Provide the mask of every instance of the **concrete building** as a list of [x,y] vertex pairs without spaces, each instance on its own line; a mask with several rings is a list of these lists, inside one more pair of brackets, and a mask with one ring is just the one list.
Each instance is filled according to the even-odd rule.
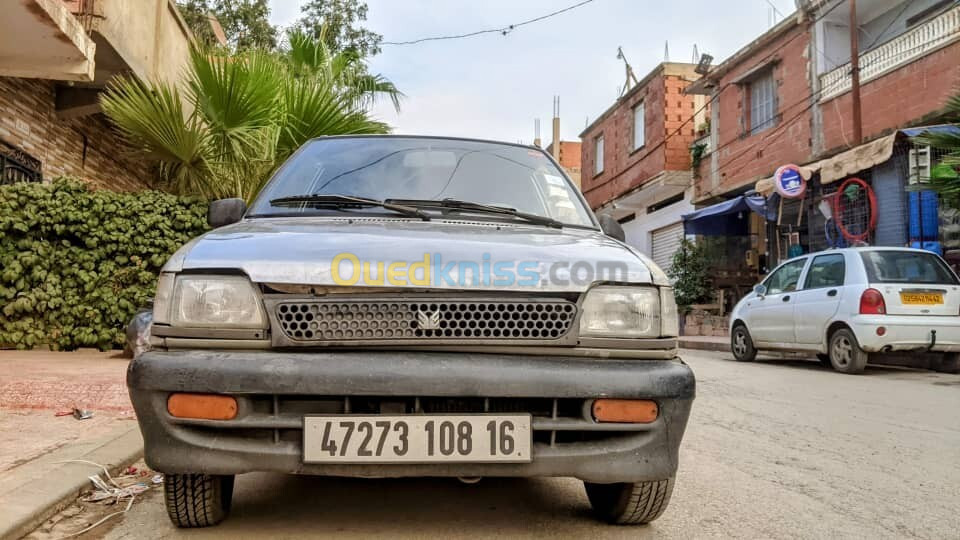
[[594,210],[612,215],[623,225],[627,242],[649,256],[663,268],[669,267],[672,256],[683,237],[682,215],[692,211],[692,182],[690,148],[695,139],[698,126],[705,123],[707,116],[704,96],[685,94],[684,89],[699,76],[694,72],[695,64],[661,63],[631,88],[582,132],[582,191]]
[[178,80],[188,59],[192,35],[178,12],[174,0],[22,0],[4,3],[0,17],[0,111],[0,182],[48,180],[63,175],[79,177],[99,187],[123,190],[147,188],[152,176],[139,159],[131,158],[127,148],[99,110],[99,95],[113,76],[119,73],[128,73],[145,80]]

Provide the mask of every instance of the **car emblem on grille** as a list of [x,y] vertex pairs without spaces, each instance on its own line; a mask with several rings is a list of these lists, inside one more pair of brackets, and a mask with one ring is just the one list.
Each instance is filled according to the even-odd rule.
[[432,313],[425,311],[417,311],[417,320],[419,328],[423,330],[435,330],[440,329],[440,312],[436,311]]

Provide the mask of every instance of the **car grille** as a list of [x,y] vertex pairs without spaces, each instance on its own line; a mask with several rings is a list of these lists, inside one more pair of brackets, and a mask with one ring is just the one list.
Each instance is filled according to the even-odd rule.
[[281,301],[275,307],[276,318],[284,335],[294,341],[332,341],[417,340],[430,342],[438,340],[549,340],[558,339],[566,335],[575,319],[577,309],[574,303],[564,300],[486,301],[431,301],[313,300],[307,301]]

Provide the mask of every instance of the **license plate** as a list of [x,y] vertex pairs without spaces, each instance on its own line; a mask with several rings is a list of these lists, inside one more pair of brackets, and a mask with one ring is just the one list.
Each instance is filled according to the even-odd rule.
[[906,305],[908,304],[917,305],[930,305],[943,304],[943,295],[940,293],[907,293],[901,292],[900,294],[901,302]]
[[303,461],[307,463],[486,463],[494,462],[517,463],[531,462],[532,433],[530,415],[405,415],[399,416],[365,415],[304,416],[304,444]]

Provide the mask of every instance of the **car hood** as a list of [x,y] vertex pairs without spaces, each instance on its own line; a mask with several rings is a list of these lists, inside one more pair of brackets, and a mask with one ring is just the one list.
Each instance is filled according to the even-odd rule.
[[[594,281],[666,284],[666,277],[650,260],[628,246],[597,231],[572,228],[555,229],[534,225],[444,220],[421,221],[405,219],[298,217],[294,218],[263,218],[247,220],[206,233],[183,246],[164,267],[164,271],[175,272],[197,270],[241,270],[255,282],[325,286],[345,285],[443,289],[582,292]],[[391,263],[409,264],[418,263],[431,271],[431,280],[385,280],[376,283],[380,268],[388,269]],[[362,280],[356,283],[343,282],[352,276],[354,261],[369,265],[373,283]],[[579,277],[570,278],[571,267]],[[423,277],[422,272],[416,270],[414,277]],[[332,263],[339,256],[337,268]]]

